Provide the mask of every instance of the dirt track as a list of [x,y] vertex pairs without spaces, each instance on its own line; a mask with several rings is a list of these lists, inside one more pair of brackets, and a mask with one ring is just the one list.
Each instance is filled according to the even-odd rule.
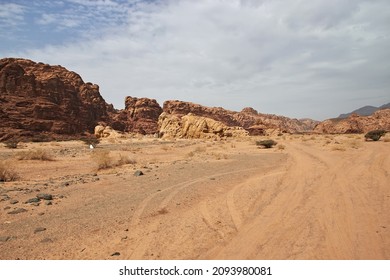
[[[147,166],[143,163],[132,169],[128,166],[117,168],[113,171],[98,172],[99,181],[94,181],[91,173],[92,165],[86,151],[51,163],[40,163],[30,170],[31,162],[19,165],[30,176],[41,170],[40,177],[30,189],[37,188],[45,182],[54,182],[43,190],[52,192],[55,196],[54,205],[31,207],[24,213],[10,216],[5,209],[9,201],[1,201],[0,218],[1,225],[0,236],[11,236],[7,242],[0,242],[0,259],[249,259],[390,259],[390,253],[390,143],[363,143],[358,147],[334,150],[324,144],[324,138],[310,141],[292,138],[284,141],[285,150],[259,150],[250,142],[209,146],[200,142],[192,146],[173,144],[169,151],[161,150],[160,144],[152,144],[139,158],[144,158]],[[84,179],[84,183],[62,187],[63,177],[49,179],[49,175],[42,170],[58,165],[63,175],[76,174]],[[9,192],[9,196],[22,200],[32,195],[17,191]],[[203,147],[197,156],[187,159],[184,155],[199,145]],[[226,153],[226,159],[210,158],[209,151]],[[146,175],[138,177],[133,176],[133,169],[142,168]],[[3,190],[21,186],[10,183],[0,185]],[[68,163],[73,159],[80,164],[78,169]],[[44,232],[33,233],[37,226],[46,228]],[[347,143],[349,139],[336,140]],[[117,251],[120,256],[110,256]]]

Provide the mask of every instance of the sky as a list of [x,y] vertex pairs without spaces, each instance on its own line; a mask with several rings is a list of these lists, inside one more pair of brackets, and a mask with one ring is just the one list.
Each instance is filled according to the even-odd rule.
[[125,96],[154,98],[162,105],[165,100],[181,100],[238,111],[245,107],[252,107],[260,112],[281,115],[294,118],[310,118],[321,120],[334,117],[366,105],[378,106],[390,102],[390,1],[384,0],[169,0],[162,1],[144,0],[19,0],[12,1],[0,0],[0,57],[20,57],[55,65],[61,65],[79,74],[84,81],[98,84],[104,99],[119,109],[123,108]]

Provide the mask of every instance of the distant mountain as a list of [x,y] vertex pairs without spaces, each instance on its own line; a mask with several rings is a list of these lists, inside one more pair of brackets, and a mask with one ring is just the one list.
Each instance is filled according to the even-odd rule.
[[365,106],[353,111],[349,113],[344,114],[340,114],[338,118],[339,118],[343,119],[348,117],[353,114],[356,114],[362,116],[369,116],[373,114],[375,112],[382,109],[386,109],[390,108],[390,102],[379,107],[371,106]]

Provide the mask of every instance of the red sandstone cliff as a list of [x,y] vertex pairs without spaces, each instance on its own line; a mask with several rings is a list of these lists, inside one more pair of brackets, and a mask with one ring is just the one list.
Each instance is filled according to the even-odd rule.
[[59,138],[87,132],[93,132],[94,127],[98,121],[108,121],[108,111],[113,109],[104,100],[100,94],[98,85],[84,82],[79,75],[61,66],[51,66],[47,64],[37,63],[26,59],[6,58],[0,60],[0,141],[13,137],[30,139],[38,135],[50,137],[55,136]]
[[385,109],[377,111],[372,115],[370,116],[360,116],[356,114],[353,114],[346,118],[329,119],[324,121],[320,123],[315,127],[314,131],[320,133],[336,134],[353,133],[365,133],[372,130],[381,129],[388,131],[390,131],[390,109]]

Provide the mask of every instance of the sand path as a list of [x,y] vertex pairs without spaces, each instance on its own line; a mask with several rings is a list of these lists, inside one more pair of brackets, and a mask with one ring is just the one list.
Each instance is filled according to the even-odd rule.
[[[44,215],[38,215],[31,211],[11,217],[1,212],[2,227],[0,235],[16,237],[1,243],[1,259],[237,259],[390,259],[390,253],[390,151],[388,143],[365,143],[361,148],[335,151],[318,144],[310,144],[299,141],[289,141],[282,152],[259,150],[252,146],[239,148],[232,152],[228,160],[216,161],[177,161],[173,164],[166,164],[152,170],[146,176],[136,177],[130,172],[99,174],[100,181],[83,184],[73,188],[59,189],[66,197],[60,204],[53,205]],[[48,228],[44,232],[32,233],[37,226]],[[115,252],[119,252],[120,256],[110,256]]]

